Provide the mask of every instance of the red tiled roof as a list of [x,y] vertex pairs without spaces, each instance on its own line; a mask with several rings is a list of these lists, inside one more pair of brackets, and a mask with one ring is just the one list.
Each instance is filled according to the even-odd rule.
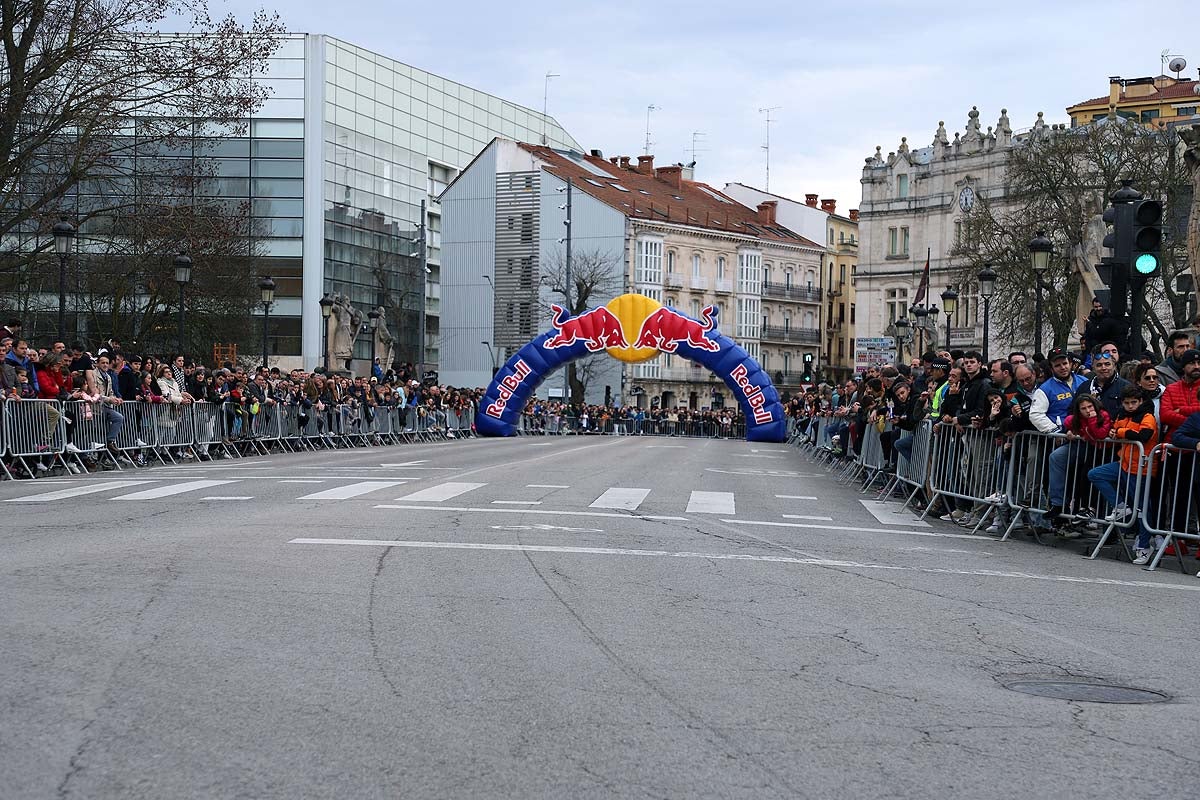
[[707,184],[682,179],[673,171],[680,169],[676,164],[658,168],[656,176],[637,171],[635,156],[630,167],[623,168],[600,157],[572,153],[570,158],[562,152],[540,145],[518,142],[518,146],[545,161],[547,171],[564,180],[570,177],[576,190],[584,192],[631,218],[665,222],[760,238],[766,240],[824,250],[822,246],[776,223],[762,223],[755,210],[746,207]]
[[[1195,93],[1196,80],[1190,79],[1182,79],[1179,83],[1169,86],[1162,87],[1152,94],[1141,96],[1127,97],[1123,90],[1120,95],[1120,102],[1156,102],[1173,99],[1195,99],[1200,105],[1200,96]],[[1109,105],[1109,94],[1080,102],[1068,107],[1068,110],[1084,106],[1099,105]]]

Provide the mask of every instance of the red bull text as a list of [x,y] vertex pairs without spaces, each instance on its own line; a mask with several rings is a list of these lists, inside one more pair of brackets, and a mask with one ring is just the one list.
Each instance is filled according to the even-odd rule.
[[531,373],[531,369],[522,359],[518,359],[514,366],[514,373],[503,378],[500,382],[498,388],[498,399],[486,406],[485,413],[493,418],[500,419],[506,408],[508,400],[512,397],[513,393]]
[[765,399],[761,387],[751,384],[748,378],[748,371],[745,364],[739,364],[730,374],[733,379],[744,395],[749,406],[752,410],[755,423],[760,424],[772,421],[771,411],[764,409]]
[[609,348],[627,348],[628,344],[624,337],[620,321],[611,311],[604,307],[592,309],[570,319],[566,318],[566,309],[554,303],[551,307],[554,313],[550,324],[558,332],[546,340],[542,346],[546,349],[554,349],[573,346],[577,341],[583,341],[588,352],[596,352]]
[[715,308],[709,305],[702,313],[706,323],[702,324],[668,307],[661,307],[644,320],[634,346],[636,348],[651,347],[667,353],[675,353],[679,343],[683,342],[693,347],[713,352],[720,350],[720,344],[705,337],[705,333],[714,329],[713,315]]

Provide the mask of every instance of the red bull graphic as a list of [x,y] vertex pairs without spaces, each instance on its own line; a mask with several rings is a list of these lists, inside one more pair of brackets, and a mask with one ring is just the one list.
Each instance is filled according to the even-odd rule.
[[702,311],[703,324],[671,308],[665,307],[659,309],[644,320],[633,347],[653,347],[665,353],[675,353],[680,343],[686,343],[692,347],[714,352],[721,350],[719,343],[705,336],[715,329],[715,306],[708,306]]
[[771,412],[765,408],[766,399],[760,387],[749,382],[747,365],[743,363],[738,365],[730,374],[736,384],[739,388],[746,403],[753,411],[752,417],[756,423],[765,423],[771,421]]
[[551,308],[554,313],[551,324],[557,333],[543,343],[542,348],[554,349],[573,346],[577,341],[582,341],[589,352],[596,352],[610,348],[627,348],[628,344],[625,338],[620,320],[610,311],[604,307],[588,310],[573,318],[568,319],[566,309],[554,303]]
[[507,407],[509,401],[532,371],[524,360],[518,359],[514,365],[512,374],[506,376],[498,382],[497,398],[486,405],[485,410],[486,414],[496,419],[501,419]]
[[[519,349],[496,374],[485,395],[476,418],[476,430],[484,436],[515,436],[523,408],[547,376],[570,361],[604,352],[629,364],[655,358],[659,352],[674,354],[696,361],[723,379],[737,399],[747,420],[746,437],[749,441],[778,442],[785,440],[786,422],[779,396],[762,367],[738,344],[719,332],[717,307],[706,307],[698,320],[641,294],[616,297],[605,306],[591,309],[571,318],[563,306],[552,305],[551,329]],[[627,335],[636,330],[636,338]]]

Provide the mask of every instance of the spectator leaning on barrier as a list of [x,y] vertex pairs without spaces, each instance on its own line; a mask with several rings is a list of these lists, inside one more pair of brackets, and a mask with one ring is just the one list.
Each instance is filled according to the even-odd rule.
[[118,438],[125,419],[123,414],[115,408],[123,403],[116,390],[110,370],[110,363],[108,355],[100,355],[96,360],[96,371],[95,382],[102,415],[107,426],[106,433],[106,447],[112,456],[127,463],[131,463],[130,459],[118,451]]
[[[14,370],[23,370],[26,377],[26,382],[32,387],[32,395],[36,396],[38,392],[34,362],[28,355],[29,346],[27,340],[17,339],[5,357],[5,363],[11,366]],[[14,379],[14,384],[22,393],[26,390],[16,385],[20,382]]]
[[1070,357],[1064,348],[1053,348],[1047,357],[1051,365],[1052,375],[1038,387],[1032,396],[1030,418],[1038,430],[1044,433],[1055,433],[1061,431],[1063,421],[1067,415],[1077,391],[1086,381],[1083,377],[1073,374]]
[[1181,379],[1167,386],[1162,396],[1160,407],[1161,424],[1166,428],[1165,436],[1169,438],[1175,429],[1181,426],[1188,416],[1200,410],[1200,399],[1196,396],[1200,387],[1200,349],[1187,349],[1180,354],[1178,362],[1181,372]]
[[1133,371],[1132,376],[1132,381],[1143,393],[1147,400],[1152,403],[1154,417],[1161,425],[1160,404],[1164,389],[1159,382],[1157,367],[1150,363],[1139,363]]
[[[1122,390],[1122,410],[1110,429],[1108,437],[1121,442],[1139,442],[1142,447],[1141,451],[1131,443],[1121,448],[1118,461],[1100,465],[1089,470],[1087,477],[1109,504],[1110,512],[1105,519],[1110,522],[1124,523],[1131,514],[1137,513],[1138,480],[1149,480],[1153,472],[1152,460],[1144,456],[1158,444],[1158,427],[1152,412],[1152,405],[1138,387],[1131,385]],[[1142,521],[1152,510],[1148,507],[1142,508],[1137,524],[1138,535],[1135,545],[1134,565],[1145,565],[1151,558],[1150,535]],[[1146,492],[1146,502],[1150,503],[1150,493]]]
[[1167,339],[1167,353],[1164,359],[1158,366],[1159,382],[1165,387],[1179,380],[1182,376],[1182,365],[1179,360],[1189,349],[1193,349],[1189,340],[1191,336],[1185,331],[1174,331]]

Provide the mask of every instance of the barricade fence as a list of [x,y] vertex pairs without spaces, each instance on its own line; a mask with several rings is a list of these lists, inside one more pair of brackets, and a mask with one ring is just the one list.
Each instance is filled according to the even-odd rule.
[[630,435],[699,438],[745,438],[745,424],[739,420],[676,420],[657,418],[608,417],[594,418],[545,413],[523,413],[520,419],[518,435],[528,436],[549,435]]
[[1007,541],[1019,527],[1025,527],[1039,542],[1053,530],[1063,539],[1089,538],[1086,557],[1094,559],[1106,548],[1132,560],[1136,550],[1154,549],[1147,569],[1155,569],[1173,543],[1176,555],[1182,555],[1184,542],[1200,545],[1200,454],[1163,444],[1148,452],[1140,441],[1109,439],[1094,442],[1074,435],[1033,431],[1009,433],[990,428],[963,427],[924,420],[910,432],[891,429],[889,424],[857,424],[845,418],[821,415],[796,424],[790,441],[817,463],[823,463],[846,483],[860,481],[864,492],[887,476],[880,498],[898,497],[922,509],[921,519],[935,510],[938,516],[948,515],[977,532],[984,527]]
[[0,399],[0,479],[36,478],[58,467],[80,473],[93,464],[116,469],[147,465],[152,461],[175,463],[181,460],[238,457],[269,452],[273,448],[292,450],[380,445],[474,437],[474,403],[451,409],[419,407],[261,403],[191,403],[18,399]]

